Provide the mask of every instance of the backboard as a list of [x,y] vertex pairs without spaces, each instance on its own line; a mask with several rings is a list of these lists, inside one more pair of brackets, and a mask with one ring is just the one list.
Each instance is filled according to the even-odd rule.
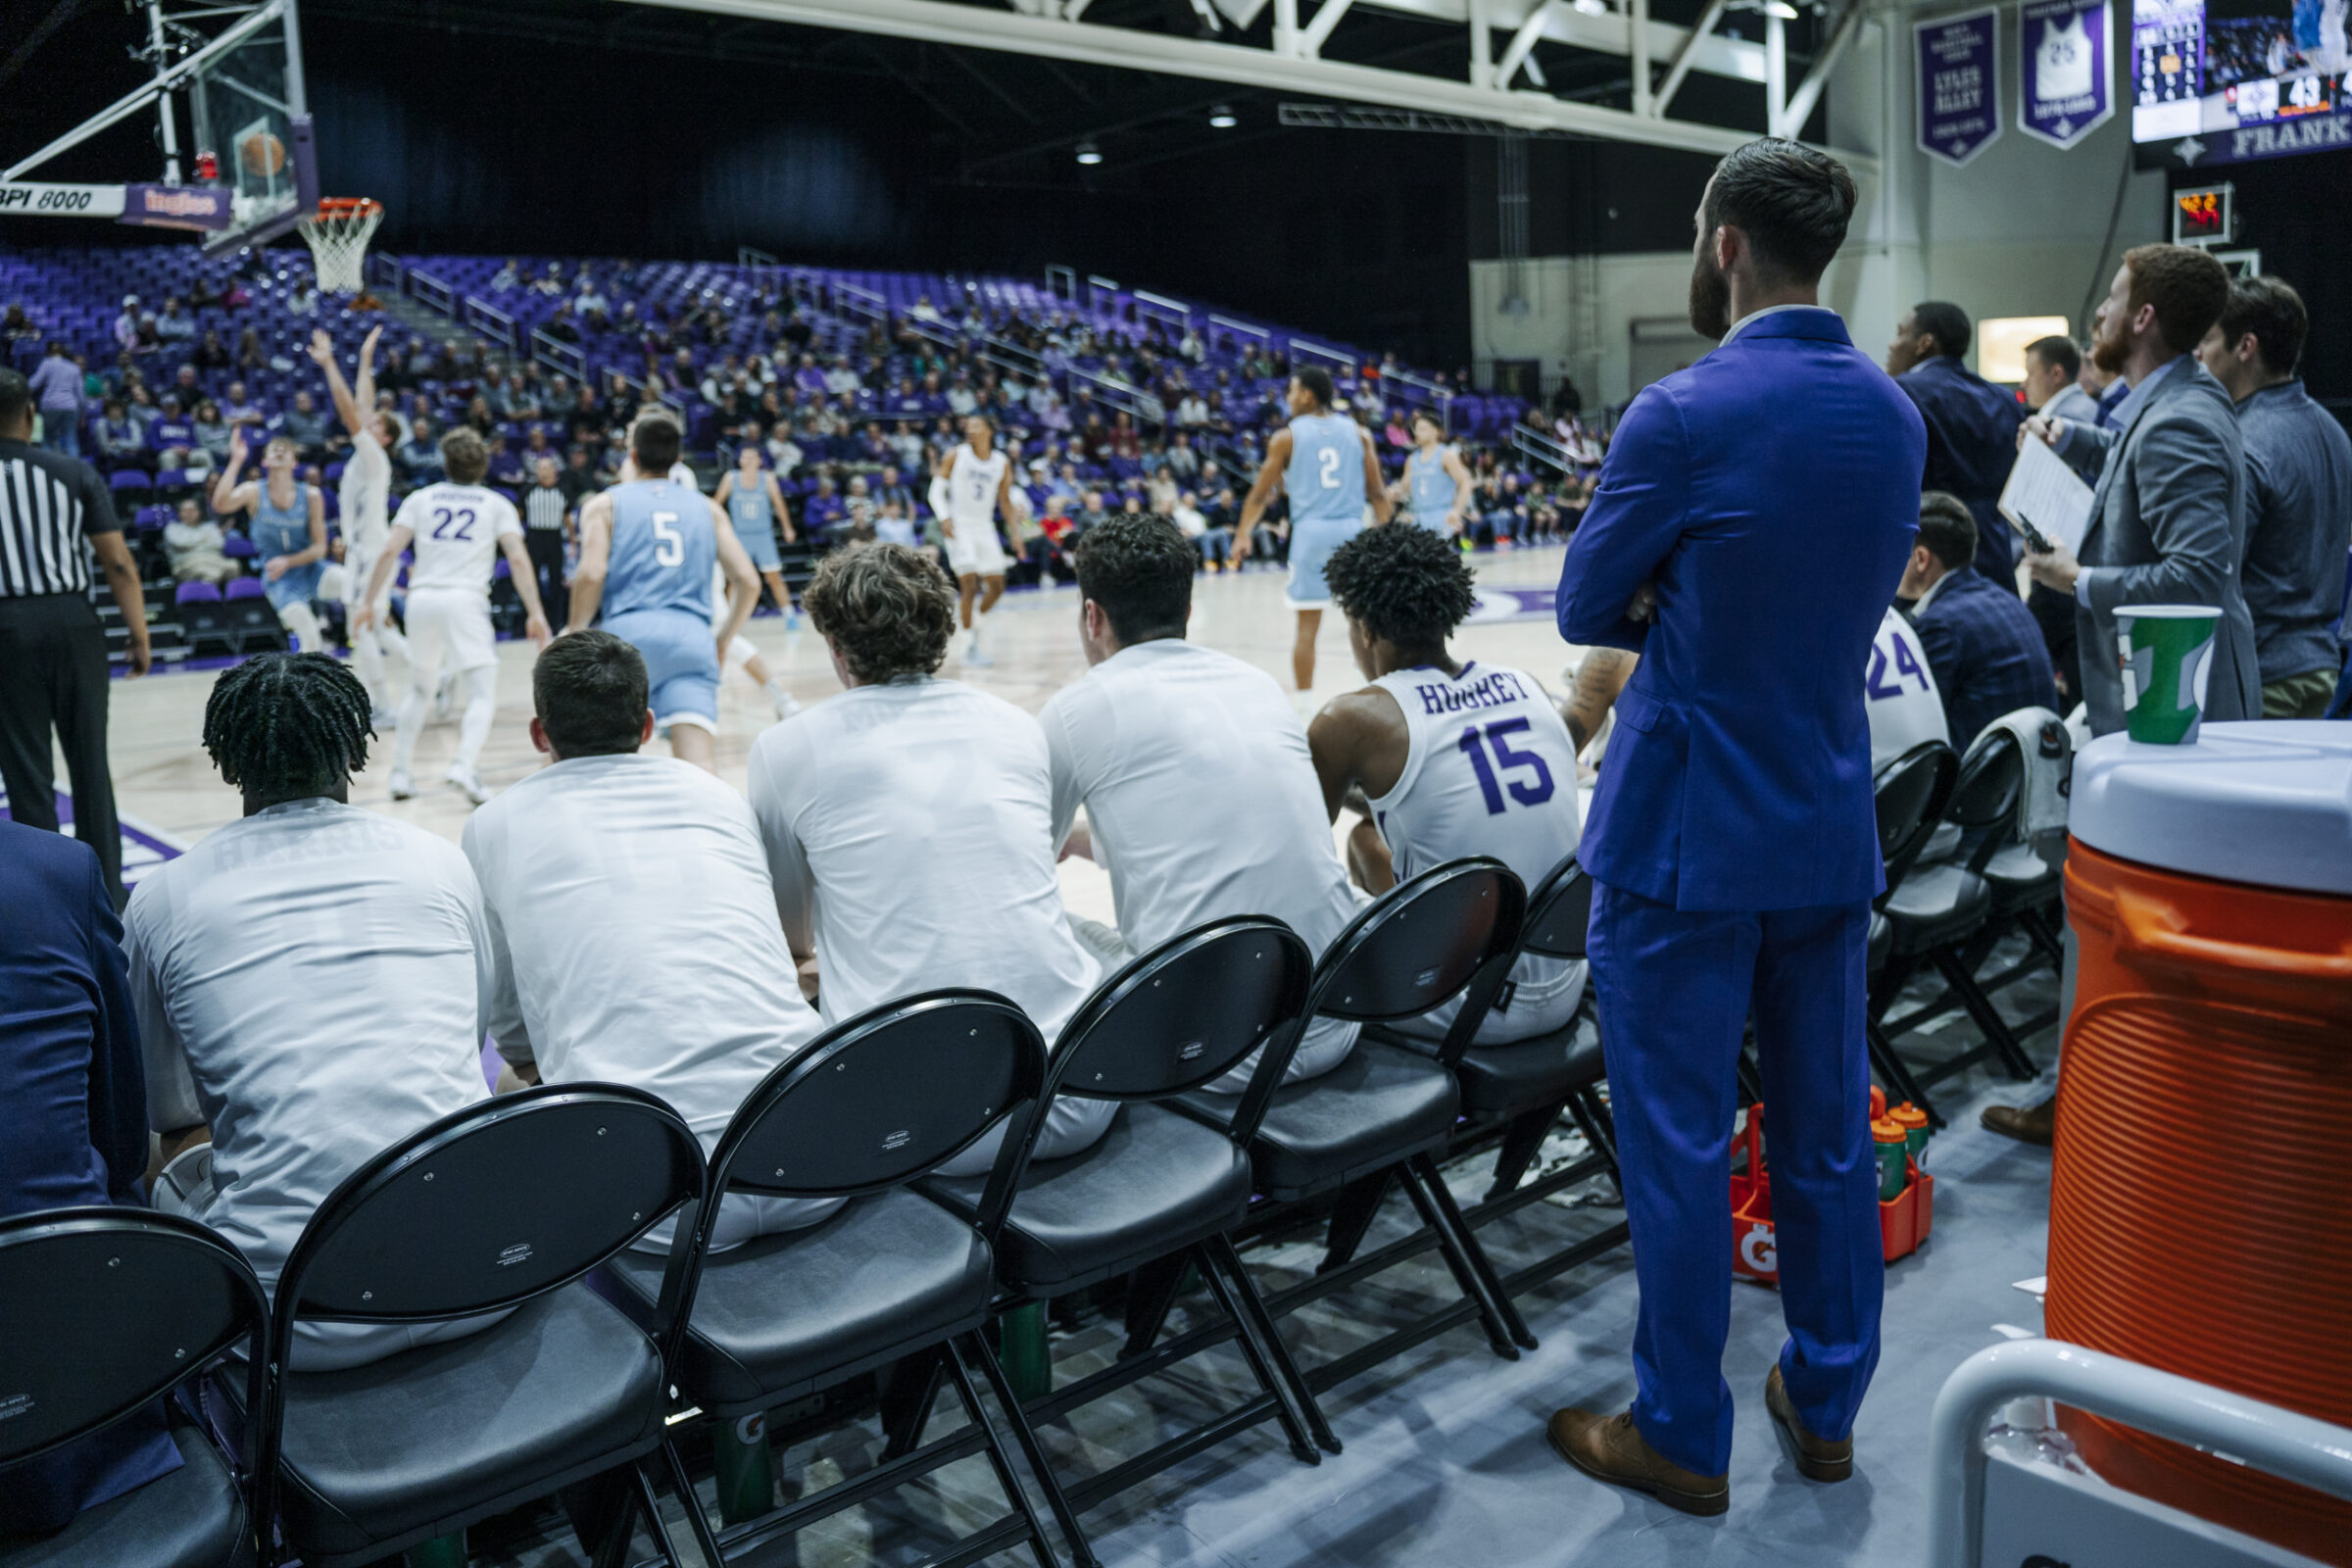
[[317,208],[318,191],[311,122],[304,93],[298,22],[291,0],[280,0],[256,12],[254,29],[211,55],[191,73],[186,98],[194,161],[201,170],[205,155],[211,155],[220,182],[232,195],[229,226],[206,239],[208,255],[261,242],[286,230]]

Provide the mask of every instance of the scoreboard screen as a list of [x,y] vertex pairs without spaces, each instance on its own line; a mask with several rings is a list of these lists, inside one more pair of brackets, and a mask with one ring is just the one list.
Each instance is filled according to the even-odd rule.
[[2135,142],[2172,144],[2188,167],[2352,146],[2352,95],[2347,91],[2352,56],[2347,37],[2348,0],[2134,0],[2130,56]]

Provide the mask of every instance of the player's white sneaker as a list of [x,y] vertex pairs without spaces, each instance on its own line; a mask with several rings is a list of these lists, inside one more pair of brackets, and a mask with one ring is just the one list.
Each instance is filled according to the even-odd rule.
[[778,720],[788,719],[803,710],[803,707],[784,687],[780,680],[771,678],[765,688]]
[[464,795],[475,806],[485,804],[490,798],[490,792],[483,784],[474,768],[461,762],[452,764],[445,777],[444,782]]
[[404,801],[414,798],[416,792],[411,774],[402,770],[395,770],[389,775],[388,784],[390,798],[395,801]]
[[994,661],[982,653],[976,640],[966,645],[958,661],[962,666],[972,668],[994,668]]

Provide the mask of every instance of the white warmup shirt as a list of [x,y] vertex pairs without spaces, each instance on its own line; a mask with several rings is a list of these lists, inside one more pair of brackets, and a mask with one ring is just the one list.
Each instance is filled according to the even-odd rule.
[[[1050,819],[1051,772],[1045,737],[1032,717],[1009,703],[959,682],[924,677],[851,689],[762,732],[751,751],[748,791],[772,877],[777,909],[793,952],[814,951],[819,962],[820,1009],[828,1025],[901,998],[943,987],[975,987],[1001,993],[1024,1009],[1050,1045],[1102,977],[1101,963],[1081,946],[1063,915]],[[1113,1103],[1058,1097],[1035,1154],[1051,1159],[1088,1148],[1109,1128]],[[999,1141],[993,1136],[947,1167],[951,1175],[983,1172]]]
[[[818,1036],[822,1025],[799,992],[752,812],[740,794],[698,766],[671,758],[635,754],[560,760],[514,785],[468,817],[462,842],[482,887],[495,978],[489,1032],[509,1061],[536,1061],[544,1082],[613,1081],[654,1093],[674,1107],[710,1152],[751,1090]],[[762,1233],[816,1223],[841,1202],[729,1196],[714,1240],[733,1245]],[[666,1225],[643,1244],[666,1247]]]
[[[484,912],[474,876],[456,845],[405,822],[320,798],[279,805],[226,825],[142,878],[125,913],[125,947],[143,1049],[151,1125],[166,1130],[209,1122],[213,1140],[209,1191],[199,1191],[185,1211],[224,1234],[270,1288],[314,1210],[345,1176],[387,1146],[487,1095],[478,1057],[490,984]],[[362,1363],[433,1336],[397,1325],[302,1324],[295,1364],[307,1370]]]
[[[1119,963],[1213,918],[1267,913],[1292,925],[1317,958],[1357,910],[1333,837],[1303,726],[1272,676],[1223,653],[1169,637],[1128,646],[1056,693],[1040,714],[1053,763],[1053,844],[1066,839],[1079,806],[1085,806],[1097,858],[1110,874],[1122,951],[1104,955]],[[1345,1060],[1359,1031],[1355,1022],[1324,1018],[1311,1025],[1290,1062],[1286,1082],[1319,1075]],[[1236,1095],[1247,1086],[1254,1054],[1209,1086]]]
[[1874,772],[1911,748],[1930,740],[1949,743],[1948,728],[1937,687],[1914,629],[1899,612],[1889,607],[1875,636],[1864,676],[1867,716],[1871,740],[1871,764]]
[[514,505],[501,495],[484,487],[443,482],[416,491],[405,498],[393,524],[412,529],[415,560],[410,571],[409,592],[463,591],[486,601],[501,537],[522,534],[522,524]]
[[[354,603],[364,590],[390,529],[387,514],[391,464],[371,429],[364,428],[354,439],[338,489],[338,525],[345,548],[345,603]],[[388,602],[391,586],[388,580],[383,597]]]
[[[1503,860],[1530,890],[1578,848],[1581,830],[1574,746],[1554,706],[1535,678],[1515,668],[1472,662],[1451,677],[1436,666],[1396,671],[1374,682],[1397,703],[1407,726],[1410,744],[1405,767],[1392,791],[1369,802],[1400,882],[1449,860],[1480,855]],[[1586,988],[1585,962],[1524,955],[1476,1037],[1480,1043],[1500,1045],[1567,1027]],[[1441,1040],[1461,1008],[1460,997],[1400,1028],[1400,1033]]]

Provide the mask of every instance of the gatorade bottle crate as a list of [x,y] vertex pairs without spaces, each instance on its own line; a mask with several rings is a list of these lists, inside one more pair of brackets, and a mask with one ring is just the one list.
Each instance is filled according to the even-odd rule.
[[[1777,1254],[1768,1172],[1764,1163],[1761,1136],[1764,1106],[1760,1103],[1750,1106],[1743,1139],[1747,1153],[1747,1169],[1731,1176],[1730,1196],[1734,1225],[1734,1266],[1735,1276],[1777,1286]],[[1879,1203],[1885,1257],[1890,1263],[1912,1253],[1931,1234],[1933,1214],[1934,1179],[1906,1152],[1906,1183],[1898,1197]],[[1883,1107],[1883,1095],[1873,1088],[1874,1110]]]

